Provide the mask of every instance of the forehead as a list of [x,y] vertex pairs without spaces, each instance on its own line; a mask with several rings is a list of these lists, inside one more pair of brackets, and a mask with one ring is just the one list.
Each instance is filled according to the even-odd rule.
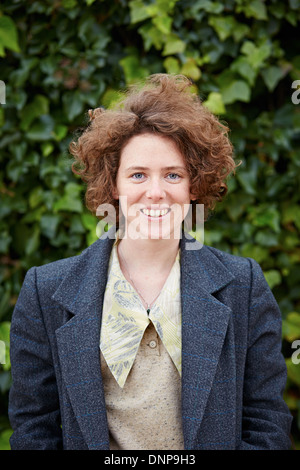
[[146,166],[155,167],[159,166],[164,167],[179,166],[186,167],[183,156],[173,140],[167,137],[157,135],[148,133],[134,136],[128,141],[121,152],[120,167],[124,168],[131,166]]

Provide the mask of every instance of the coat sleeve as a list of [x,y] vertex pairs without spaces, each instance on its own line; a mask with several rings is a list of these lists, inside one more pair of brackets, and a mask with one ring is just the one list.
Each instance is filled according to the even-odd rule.
[[248,343],[244,382],[243,403],[242,434],[242,441],[240,449],[247,450],[255,449],[268,450],[286,450],[290,448],[291,444],[289,436],[292,418],[288,408],[283,399],[283,393],[286,382],[286,367],[284,358],[281,352],[281,328],[282,322],[281,313],[274,297],[265,279],[261,268],[255,261],[250,259],[252,275],[251,289],[249,307]]
[[37,450],[58,449],[62,447],[62,443],[58,395],[50,344],[41,313],[36,283],[36,268],[31,268],[27,273],[13,313],[11,327],[11,361],[12,383],[9,396],[9,417],[13,432],[10,441],[11,450]]

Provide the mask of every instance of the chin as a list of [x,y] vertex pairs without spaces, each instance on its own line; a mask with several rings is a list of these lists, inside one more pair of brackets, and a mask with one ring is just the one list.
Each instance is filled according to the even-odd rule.
[[141,239],[146,240],[158,240],[167,239],[171,240],[176,239],[180,239],[181,235],[182,219],[182,214],[177,214],[170,217],[168,213],[164,218],[150,218],[149,216],[141,215],[136,218],[131,220],[127,220],[126,232],[128,237],[133,240]]
[[153,240],[157,240],[168,239],[170,240],[175,238],[178,239],[181,237],[181,225],[174,230],[172,230],[168,227],[162,227],[157,224],[146,225],[142,224],[134,230],[133,227],[129,227],[128,233],[128,237],[132,239]]

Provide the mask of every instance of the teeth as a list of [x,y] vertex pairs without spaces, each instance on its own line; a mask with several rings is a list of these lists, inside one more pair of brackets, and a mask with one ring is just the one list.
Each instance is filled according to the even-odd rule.
[[157,217],[162,216],[168,213],[168,209],[159,210],[155,210],[151,209],[152,210],[146,209],[142,209],[142,211],[145,215],[153,217]]

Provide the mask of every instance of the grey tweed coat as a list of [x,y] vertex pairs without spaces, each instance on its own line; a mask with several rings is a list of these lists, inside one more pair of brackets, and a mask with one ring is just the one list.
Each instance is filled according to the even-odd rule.
[[[207,246],[190,250],[192,241],[184,236],[181,242],[182,358],[182,424],[186,449],[245,449],[282,450],[290,448],[291,415],[282,397],[286,379],[285,361],[281,353],[281,314],[259,266],[254,260],[233,256]],[[9,400],[9,417],[14,432],[10,441],[12,449],[109,449],[109,435],[100,365],[99,342],[103,299],[107,277],[107,270],[113,239],[101,238],[79,255],[30,269],[27,274],[13,314],[11,328],[11,344],[12,384]]]

